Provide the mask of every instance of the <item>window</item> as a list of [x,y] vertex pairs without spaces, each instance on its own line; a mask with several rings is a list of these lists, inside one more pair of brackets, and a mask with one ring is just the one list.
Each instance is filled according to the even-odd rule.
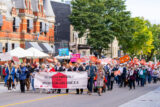
[[8,52],[8,43],[5,43],[5,52]]
[[14,16],[13,23],[13,32],[16,32],[16,28],[15,25],[16,21],[15,23],[16,19]]
[[85,50],[84,52],[83,50],[82,55],[85,56],[86,54]]
[[27,33],[30,33],[29,24],[29,20],[27,20]]
[[12,51],[15,47],[15,44],[13,42],[12,45]]

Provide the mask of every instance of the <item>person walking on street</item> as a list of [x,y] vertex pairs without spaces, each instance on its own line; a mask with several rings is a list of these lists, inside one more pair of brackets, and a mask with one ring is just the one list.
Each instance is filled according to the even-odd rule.
[[35,75],[37,71],[35,69],[33,64],[31,67],[31,75],[30,73],[31,80],[31,84],[33,92],[35,92],[36,91],[34,87],[34,81]]
[[124,84],[124,87],[126,87],[126,78],[127,70],[125,66],[123,65],[121,69],[120,68],[121,74],[121,82],[120,86],[121,88]]
[[157,79],[158,79],[159,72],[157,68],[156,67],[153,71],[153,76],[152,74],[153,79],[153,83],[157,83]]
[[150,67],[149,66],[147,70],[148,80],[149,85],[150,84],[152,80],[152,68]]
[[110,86],[110,90],[113,90],[114,79],[115,79],[114,73],[115,69],[113,68],[111,71],[111,81],[110,79],[111,83]]
[[135,69],[131,68],[129,68],[128,76],[129,80],[128,78],[130,90],[132,89],[132,86],[135,90],[135,77],[136,73],[135,75]]
[[[85,70],[85,68],[83,67],[84,66],[78,63],[73,69],[73,71],[80,72],[84,72]],[[80,94],[83,94],[83,89],[76,89],[76,94],[79,94],[80,91]],[[78,68],[78,69],[77,70],[77,68]]]
[[7,73],[6,75],[7,64],[5,64],[2,70],[2,72],[3,78],[5,83],[4,86],[7,86],[7,76],[6,78]]
[[13,88],[15,88],[14,80],[15,76],[15,70],[14,63],[13,62],[9,64],[6,70],[6,75],[7,73],[6,77],[8,80],[7,79],[8,83],[8,90],[11,90],[11,85],[13,90]]
[[104,80],[105,74],[103,68],[103,66],[101,65],[99,65],[98,68],[96,75],[97,73],[97,85],[98,91],[98,95],[101,96],[102,90],[102,88],[104,84]]
[[91,95],[92,94],[93,86],[94,78],[97,71],[96,65],[95,67],[93,64],[93,62],[90,62],[88,66],[87,65],[86,70],[88,73],[88,94]]
[[145,79],[145,74],[146,72],[144,66],[143,68],[141,67],[140,66],[139,75],[141,83],[141,86],[144,87]]
[[29,91],[30,87],[30,79],[31,67],[29,62],[26,67],[27,69],[26,68],[27,73],[26,71],[27,74],[26,79],[26,83],[27,91]]
[[18,72],[19,72],[20,88],[21,92],[21,93],[25,93],[25,85],[26,83],[25,82],[27,74],[26,71],[27,73],[27,68],[26,68],[24,63],[22,63],[20,67]]

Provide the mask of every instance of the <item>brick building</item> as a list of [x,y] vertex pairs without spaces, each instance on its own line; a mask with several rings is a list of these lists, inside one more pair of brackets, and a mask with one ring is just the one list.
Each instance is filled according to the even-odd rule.
[[19,46],[26,49],[32,47],[34,47],[44,52],[49,53],[53,53],[54,51],[54,30],[55,16],[53,10],[51,6],[50,0],[0,0],[0,52],[6,52]]

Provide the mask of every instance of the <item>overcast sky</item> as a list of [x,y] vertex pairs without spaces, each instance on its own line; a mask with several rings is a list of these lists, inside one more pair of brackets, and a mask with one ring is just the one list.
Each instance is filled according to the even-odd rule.
[[[127,10],[131,11],[133,17],[138,16],[144,17],[146,19],[151,21],[151,23],[153,23],[160,24],[160,0],[126,0]],[[60,0],[52,0],[55,1],[62,1]]]
[[130,10],[132,14],[133,17],[137,16],[141,16],[144,17],[144,18],[149,20],[153,23],[160,24],[160,0],[126,0],[127,10]]

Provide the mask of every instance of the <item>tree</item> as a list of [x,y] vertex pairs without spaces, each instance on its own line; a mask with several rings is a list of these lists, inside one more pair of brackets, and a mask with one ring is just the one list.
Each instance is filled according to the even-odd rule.
[[150,25],[149,21],[143,19],[145,18],[136,17],[135,18],[131,18],[128,24],[128,29],[125,30],[127,30],[125,35],[122,35],[118,37],[119,42],[120,40],[120,45],[121,45],[124,52],[130,54],[130,56],[134,57],[135,56],[143,54],[144,55],[148,55],[154,47],[152,44],[153,40],[153,36],[151,31],[150,29],[151,23]]
[[152,59],[155,54],[159,59],[160,57],[160,25],[153,24],[155,25],[150,26],[151,32],[152,30],[153,38],[153,43],[151,44],[155,47],[150,51],[152,52],[148,54],[147,59],[148,61]]
[[71,24],[73,25],[75,30],[79,32],[79,37],[83,36],[85,32],[86,33],[87,31],[88,37],[88,44],[95,50],[99,53],[99,56],[101,56],[103,50],[107,50],[109,48],[109,44],[113,41],[114,37],[119,37],[117,36],[122,35],[126,32],[118,32],[121,30],[126,29],[126,25],[127,23],[130,18],[130,12],[126,11],[125,1],[123,0],[74,0],[72,3],[72,13],[70,17]]

